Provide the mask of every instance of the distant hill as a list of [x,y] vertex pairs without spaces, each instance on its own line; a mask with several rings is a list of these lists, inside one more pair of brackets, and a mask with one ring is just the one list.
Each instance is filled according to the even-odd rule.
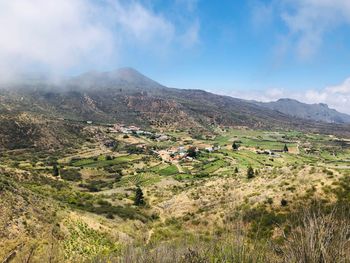
[[90,72],[64,81],[59,84],[53,84],[33,82],[0,89],[0,137],[3,141],[1,147],[8,145],[12,148],[43,146],[52,147],[58,144],[67,145],[71,142],[76,142],[87,121],[105,124],[119,122],[136,125],[147,128],[153,128],[167,130],[186,129],[194,133],[212,132],[217,127],[247,127],[255,129],[287,129],[306,130],[311,132],[350,135],[350,126],[339,120],[333,124],[314,119],[297,116],[271,108],[265,104],[214,94],[200,90],[188,90],[168,88],[150,79],[133,69],[125,68],[110,72]]
[[265,103],[260,102],[256,102],[256,104],[265,107],[269,109],[278,111],[285,114],[295,117],[311,120],[324,122],[331,123],[350,123],[350,115],[345,114],[329,108],[328,105],[322,103],[318,104],[310,104],[302,103],[298,101],[293,99],[289,99],[285,98],[286,99],[279,99],[278,101]]

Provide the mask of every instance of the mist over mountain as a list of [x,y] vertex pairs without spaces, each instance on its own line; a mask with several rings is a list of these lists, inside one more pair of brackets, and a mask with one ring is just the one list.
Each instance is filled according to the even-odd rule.
[[180,0],[171,1],[149,0],[0,0],[0,181],[0,263],[69,263],[73,262],[168,263],[258,262],[281,263],[350,263],[350,75],[349,70],[350,0],[278,0],[220,1]]
[[150,88],[158,88],[163,87],[159,83],[145,76],[136,70],[132,68],[125,67],[109,72],[105,72],[91,71],[75,77],[70,78],[66,81],[66,85],[78,88],[85,88],[104,87],[109,88],[114,87],[123,88],[131,88],[129,89],[137,88],[141,88],[145,89]]
[[[69,143],[69,139],[63,140],[59,138],[77,138],[80,128],[79,123],[85,123],[91,121],[104,124],[121,123],[165,130],[174,129],[188,129],[194,132],[213,131],[217,127],[245,127],[257,129],[291,129],[304,130],[322,133],[333,133],[350,134],[350,129],[345,123],[349,123],[349,116],[342,114],[330,109],[325,105],[307,105],[293,100],[285,99],[270,104],[249,101],[232,97],[213,94],[202,90],[189,90],[170,88],[166,87],[130,68],[123,68],[112,72],[91,72],[56,83],[50,84],[46,82],[29,82],[0,90],[0,122],[2,126],[0,133],[4,141],[2,145],[9,145],[14,148],[26,145],[34,146],[39,145],[45,146]],[[9,136],[16,133],[19,136]]]

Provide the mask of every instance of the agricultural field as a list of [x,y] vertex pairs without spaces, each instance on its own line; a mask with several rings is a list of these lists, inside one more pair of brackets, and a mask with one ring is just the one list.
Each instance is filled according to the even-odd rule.
[[[0,258],[15,257],[21,260],[30,257],[50,262],[94,260],[98,261],[119,260],[136,263],[142,252],[153,258],[168,253],[182,252],[189,259],[201,256],[185,252],[190,247],[201,246],[200,250],[215,249],[209,253],[216,256],[219,263],[222,256],[211,243],[220,244],[236,256],[239,255],[229,246],[235,242],[230,235],[239,231],[239,238],[249,245],[238,249],[257,252],[242,256],[269,258],[273,262],[282,262],[283,258],[290,256],[285,238],[291,233],[295,220],[305,207],[315,206],[319,214],[345,205],[344,212],[349,201],[350,155],[350,141],[332,136],[302,133],[293,131],[272,131],[222,128],[217,130],[212,136],[195,136],[183,131],[169,131],[169,141],[158,142],[147,137],[134,134],[124,136],[119,133],[108,133],[107,127],[101,126],[99,136],[88,140],[79,147],[55,151],[40,152],[27,150],[5,151],[0,154],[0,188],[1,200],[12,205],[0,214],[0,227],[4,230],[0,236]],[[259,249],[266,245],[267,238],[276,250],[264,248],[260,254]],[[257,262],[242,258],[234,262]],[[114,142],[106,146],[105,140]]]

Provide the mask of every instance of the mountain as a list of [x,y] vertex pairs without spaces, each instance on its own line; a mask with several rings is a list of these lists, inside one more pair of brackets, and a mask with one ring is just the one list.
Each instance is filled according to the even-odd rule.
[[65,84],[72,87],[88,88],[99,87],[104,87],[108,88],[112,87],[123,88],[131,88],[129,89],[138,88],[146,89],[149,88],[158,88],[162,87],[162,85],[151,79],[145,76],[132,68],[121,68],[115,71],[107,72],[102,72],[92,71],[72,78],[67,80]]
[[292,99],[284,98],[286,99],[280,99],[274,102],[262,103],[264,102],[256,102],[256,104],[265,107],[269,109],[278,111],[285,114],[295,117],[311,120],[324,122],[331,123],[350,123],[350,115],[345,114],[329,108],[328,105],[322,103],[318,104],[310,104],[302,103],[296,100]]
[[289,115],[258,103],[230,97],[218,95],[200,90],[188,90],[168,88],[150,79],[133,69],[124,68],[113,72],[90,72],[55,84],[41,83],[28,83],[0,89],[0,135],[1,141],[0,148],[43,147],[49,148],[53,146],[70,145],[80,142],[84,136],[89,136],[85,128],[87,121],[104,124],[117,122],[136,125],[150,129],[173,130],[185,129],[195,133],[201,134],[214,131],[217,126],[246,127],[257,129],[288,129],[305,130],[313,132],[338,134],[350,136],[350,127],[344,124],[331,124],[324,122],[319,122]]

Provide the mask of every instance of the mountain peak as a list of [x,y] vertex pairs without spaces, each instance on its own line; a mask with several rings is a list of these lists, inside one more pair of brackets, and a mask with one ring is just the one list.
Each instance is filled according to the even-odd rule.
[[135,69],[131,67],[122,67],[118,69],[117,68],[116,72],[128,74],[131,74],[144,75],[142,74],[138,71]]
[[162,85],[140,73],[140,72],[133,68],[128,67],[124,67],[113,71],[101,72],[95,71],[91,71],[78,76],[73,78],[69,82],[70,84],[79,86],[84,87],[92,87],[111,86],[126,87],[130,86],[134,87],[151,88],[156,88],[163,87]]
[[107,72],[104,74],[110,78],[113,78],[126,81],[128,82],[143,81],[151,82],[156,83],[156,82],[147,77],[135,69],[130,67],[123,67],[111,72]]
[[288,98],[281,98],[276,101],[277,102],[281,102],[279,103],[284,102],[288,102],[286,103],[293,102],[300,103],[300,102],[294,99]]
[[323,103],[319,103],[319,106],[326,108],[329,108],[328,104]]

